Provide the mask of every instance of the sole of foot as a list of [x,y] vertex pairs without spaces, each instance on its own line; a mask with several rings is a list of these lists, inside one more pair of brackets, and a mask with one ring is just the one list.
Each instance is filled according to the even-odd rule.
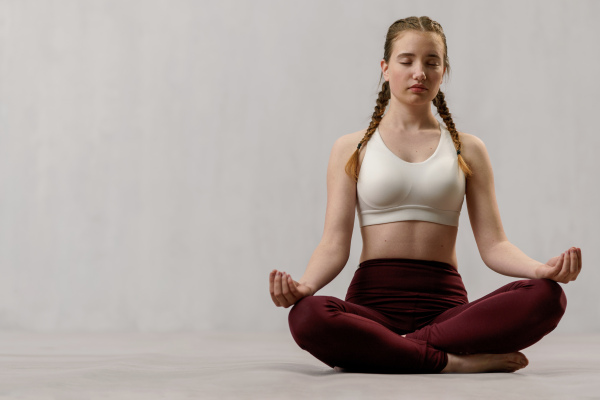
[[459,355],[448,353],[448,363],[441,373],[471,373],[494,372],[513,372],[527,366],[529,362],[523,353],[518,352],[513,353],[499,354],[481,354]]

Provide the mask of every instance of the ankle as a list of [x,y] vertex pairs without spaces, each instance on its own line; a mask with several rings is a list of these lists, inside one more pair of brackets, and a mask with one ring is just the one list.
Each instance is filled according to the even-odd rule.
[[456,372],[456,365],[458,361],[458,357],[453,354],[449,353],[446,353],[447,357],[447,361],[446,366],[439,372],[442,373],[451,373]]

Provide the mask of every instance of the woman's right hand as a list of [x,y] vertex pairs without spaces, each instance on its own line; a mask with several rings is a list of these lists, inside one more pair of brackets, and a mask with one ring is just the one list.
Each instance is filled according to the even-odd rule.
[[273,301],[277,307],[281,307],[288,308],[304,297],[313,295],[313,289],[306,285],[295,281],[287,273],[274,270],[270,273],[269,279],[270,287],[270,294]]
[[560,255],[552,258],[545,264],[541,264],[535,269],[535,278],[546,278],[565,284],[576,279],[580,272],[582,267],[582,263],[581,248],[572,247]]

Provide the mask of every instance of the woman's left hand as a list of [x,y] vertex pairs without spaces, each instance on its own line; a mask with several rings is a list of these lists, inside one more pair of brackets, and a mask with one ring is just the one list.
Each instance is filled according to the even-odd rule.
[[576,279],[582,268],[582,262],[581,249],[573,247],[558,256],[551,258],[547,263],[537,267],[535,274],[537,278],[545,278],[553,280],[557,282],[566,283],[576,280]]

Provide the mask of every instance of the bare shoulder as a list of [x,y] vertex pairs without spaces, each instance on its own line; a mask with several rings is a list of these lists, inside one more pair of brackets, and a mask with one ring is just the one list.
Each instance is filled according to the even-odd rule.
[[478,137],[472,134],[462,132],[458,132],[462,147],[461,155],[463,156],[465,160],[470,166],[474,166],[476,169],[483,164],[487,164],[489,161],[489,156],[485,145],[483,141]]
[[348,150],[352,150],[351,153],[357,148],[358,144],[362,139],[366,133],[367,129],[362,130],[340,136],[335,142],[341,147],[349,149]]
[[[346,134],[338,137],[333,146],[332,155],[339,157],[344,160],[348,160],[354,153],[357,148],[358,144],[362,139],[366,133],[367,129],[365,129],[355,132]],[[359,164],[361,163],[365,153],[364,151],[359,152]],[[368,142],[361,145],[361,150],[364,150],[364,147]]]
[[482,140],[478,137],[472,134],[467,133],[463,132],[457,132],[459,133],[459,137],[465,150],[471,149],[473,147],[477,147],[483,144]]

